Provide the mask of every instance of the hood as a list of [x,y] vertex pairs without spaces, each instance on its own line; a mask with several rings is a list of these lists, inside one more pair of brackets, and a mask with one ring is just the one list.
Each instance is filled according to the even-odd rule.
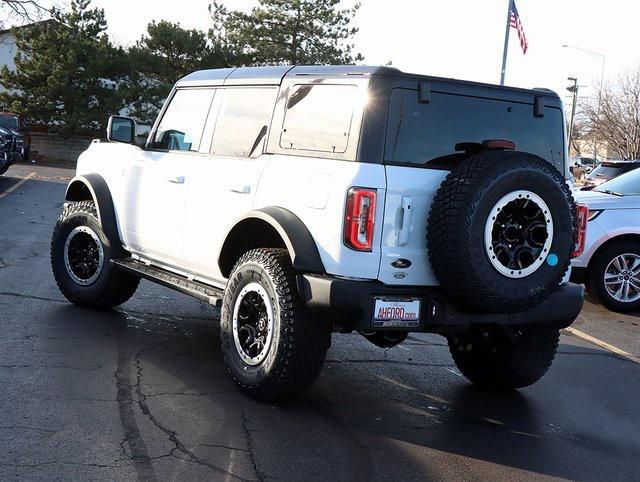
[[591,209],[595,210],[604,209],[640,209],[640,196],[624,196],[622,197],[595,191],[575,191],[574,196],[576,202],[587,205]]

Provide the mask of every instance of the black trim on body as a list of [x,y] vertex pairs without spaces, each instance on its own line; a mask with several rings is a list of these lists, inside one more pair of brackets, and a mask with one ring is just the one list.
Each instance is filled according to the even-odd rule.
[[[241,254],[251,249],[262,247],[281,247],[272,245],[274,240],[265,231],[255,232],[265,223],[275,231],[289,252],[294,269],[311,273],[324,273],[325,269],[316,244],[313,237],[303,222],[295,214],[281,207],[267,207],[249,212],[239,219],[227,235],[219,256],[218,263],[223,276],[228,277],[234,264]],[[239,246],[239,242],[244,244]]]
[[502,326],[520,329],[547,328],[563,328],[571,325],[581,311],[583,305],[584,287],[570,283],[559,286],[543,303],[523,312],[502,314],[469,312],[461,311],[454,306],[439,287],[415,286],[397,286],[385,285],[377,281],[351,280],[311,274],[299,274],[297,282],[300,295],[310,308],[324,319],[338,324],[343,331],[369,331],[377,329],[372,326],[374,302],[375,297],[398,297],[417,298],[422,301],[420,326],[405,331],[429,332],[443,334],[466,330],[471,326],[486,325]]
[[77,201],[92,200],[96,205],[99,221],[106,236],[114,248],[119,251],[124,252],[118,230],[116,217],[113,200],[108,186],[103,177],[98,174],[87,174],[74,177],[69,184],[65,193],[65,201]]

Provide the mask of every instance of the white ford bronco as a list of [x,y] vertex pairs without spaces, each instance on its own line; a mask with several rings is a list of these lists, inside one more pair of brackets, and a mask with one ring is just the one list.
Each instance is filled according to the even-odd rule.
[[126,302],[134,293],[142,277],[221,307],[220,340],[227,367],[240,389],[260,400],[290,399],[312,385],[321,370],[333,333],[358,332],[378,346],[391,347],[404,341],[410,331],[445,335],[456,365],[470,381],[484,386],[515,388],[531,385],[544,375],[556,352],[560,329],[571,324],[582,308],[583,289],[568,282],[570,261],[584,245],[587,211],[574,203],[568,182],[569,172],[562,105],[557,95],[547,90],[526,90],[409,74],[390,68],[342,66],[280,67],[201,70],[177,82],[142,148],[136,145],[134,120],[116,115],[109,120],[107,142],[94,141],[78,160],[77,175],[67,187],[64,209],[53,234],[51,249],[53,273],[64,296],[74,304],[106,309]]

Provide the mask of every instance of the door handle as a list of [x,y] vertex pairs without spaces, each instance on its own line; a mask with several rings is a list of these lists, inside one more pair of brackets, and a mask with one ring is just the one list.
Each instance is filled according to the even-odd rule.
[[247,185],[242,185],[244,186],[231,187],[230,190],[231,192],[243,194],[249,194],[251,191],[251,186]]
[[185,180],[185,177],[183,176],[176,176],[168,179],[169,182],[176,184],[184,184]]
[[403,212],[402,221],[402,226],[399,231],[398,236],[398,240],[397,242],[398,246],[405,246],[408,242],[411,228],[412,214],[412,201],[410,197],[402,197],[402,208]]

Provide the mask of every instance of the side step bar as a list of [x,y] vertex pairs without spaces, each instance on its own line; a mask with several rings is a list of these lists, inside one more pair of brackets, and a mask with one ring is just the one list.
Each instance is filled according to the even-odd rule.
[[221,306],[223,295],[223,290],[213,287],[197,281],[190,280],[185,277],[157,267],[148,265],[134,260],[130,258],[114,260],[110,262],[118,268],[130,273],[141,278],[146,279],[196,298],[215,306]]

